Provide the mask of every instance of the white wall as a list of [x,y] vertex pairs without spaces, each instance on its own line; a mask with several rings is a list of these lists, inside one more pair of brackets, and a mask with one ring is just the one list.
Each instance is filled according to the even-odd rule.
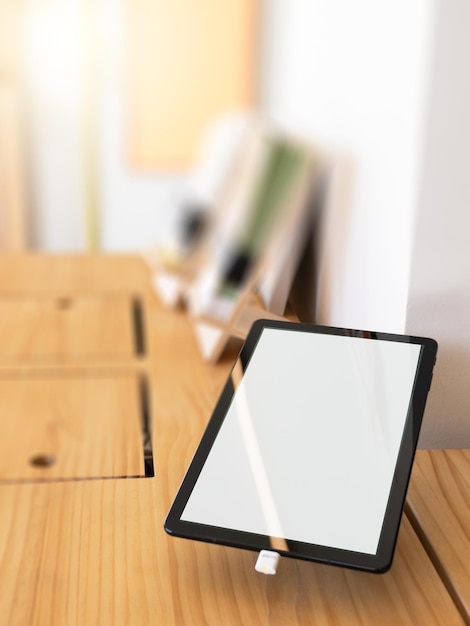
[[427,0],[383,2],[368,0],[276,0],[265,3],[265,45],[263,57],[265,81],[261,89],[265,107],[274,119],[331,151],[338,160],[335,199],[326,216],[325,233],[320,259],[320,287],[317,304],[317,319],[322,323],[402,332],[405,325],[413,221],[417,203],[434,14],[434,3]]
[[[30,193],[32,205],[32,244],[37,249],[45,251],[85,251],[87,247],[87,233],[84,154],[83,83],[80,66],[81,58],[80,21],[82,17],[80,0],[53,0],[29,9],[24,33],[25,59],[25,82],[28,93]],[[173,223],[178,191],[184,174],[147,173],[132,171],[126,159],[126,134],[125,103],[123,99],[123,0],[100,0],[97,4],[103,58],[99,67],[100,135],[94,139],[97,151],[100,214],[98,227],[100,244],[103,251],[141,250],[152,247],[167,234]]]
[[54,251],[59,250],[78,251],[83,249],[85,242],[84,221],[82,217],[81,124],[79,77],[79,45],[77,28],[78,18],[78,0],[65,1],[55,0],[48,6],[32,5],[26,13],[23,34],[25,91],[27,95],[26,108],[28,123],[26,131],[29,162],[30,184],[28,200],[32,203],[32,243],[35,248]]
[[470,185],[469,166],[470,124],[470,4],[465,0],[454,0],[375,2],[371,0],[278,0],[268,3],[270,11],[264,60],[267,70],[263,93],[268,109],[279,121],[329,148],[340,157],[332,201],[326,213],[322,246],[319,252],[320,272],[316,318],[323,323],[394,331],[434,337],[439,343],[438,359],[420,439],[420,447],[470,447]]
[[126,158],[126,126],[124,104],[120,95],[123,92],[111,84],[106,86],[103,93],[100,146],[100,243],[102,251],[143,251],[153,249],[158,242],[165,241],[173,226],[184,180],[183,173],[159,173],[132,171]]
[[124,34],[124,0],[99,0],[99,24],[102,35],[103,73],[101,82],[100,155],[100,241],[103,251],[144,250],[152,248],[160,241],[165,240],[173,225],[182,185],[185,178],[185,172],[144,172],[133,170],[127,157],[126,140],[126,104],[124,94],[126,60],[124,56],[126,45]]
[[411,271],[406,328],[407,332],[425,334],[435,337],[439,343],[439,353],[420,443],[424,447],[470,447],[470,165],[470,4],[465,0],[442,0],[439,7],[436,42],[433,52],[433,68],[430,96],[430,113],[427,125],[415,243]]

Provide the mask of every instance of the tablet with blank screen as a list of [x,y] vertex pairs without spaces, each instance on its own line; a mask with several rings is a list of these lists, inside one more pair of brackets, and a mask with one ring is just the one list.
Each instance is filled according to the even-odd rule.
[[165,528],[171,535],[259,551],[263,549],[273,550],[282,555],[375,572],[385,572],[391,565],[414,456],[437,351],[436,341],[427,338],[327,327],[291,322],[260,320],[253,325],[218,402],[165,521]]

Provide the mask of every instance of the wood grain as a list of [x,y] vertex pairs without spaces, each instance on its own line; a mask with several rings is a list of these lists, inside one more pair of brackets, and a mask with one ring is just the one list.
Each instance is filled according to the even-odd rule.
[[[6,481],[72,479],[110,477],[141,476],[145,475],[141,425],[138,377],[133,375],[88,374],[86,370],[65,375],[60,371],[31,375],[0,378],[0,405],[2,409],[2,418],[0,422],[0,484]],[[52,461],[44,466],[40,461],[42,457]]]
[[418,450],[416,457],[408,494],[408,511],[420,536],[432,557],[434,563],[470,624],[470,450]]
[[148,267],[144,259],[136,255],[109,254],[105,255],[95,254],[82,254],[52,255],[36,253],[26,254],[13,254],[5,253],[0,256],[0,295],[22,294],[30,297],[39,294],[54,294],[66,292],[70,294],[91,293],[106,295],[125,291],[132,294],[150,290],[150,280]]
[[114,357],[131,356],[135,350],[133,328],[133,302],[129,295],[70,295],[65,291],[57,295],[36,295],[32,297],[0,298],[0,362],[15,362],[29,360],[49,361],[59,359],[76,361],[83,357],[101,359]]
[[[184,312],[164,310],[155,298],[146,299],[150,354],[144,365],[151,385],[151,413],[153,428],[155,478],[103,480],[12,485],[0,485],[0,623],[12,626],[107,624],[119,625],[250,624],[349,624],[427,624],[463,624],[461,616],[406,517],[402,522],[394,564],[387,574],[379,576],[284,558],[275,577],[264,576],[254,571],[256,553],[169,537],[163,529],[164,519],[232,365],[234,353],[226,353],[216,366],[201,361],[191,325]],[[89,259],[40,258],[36,276],[33,263],[26,259],[32,291],[46,266],[55,278],[54,285],[60,287],[68,272],[68,285],[82,288],[97,289],[104,285],[107,271],[110,284],[123,288],[116,278],[116,267],[123,268],[122,260],[97,260],[94,273]],[[4,259],[0,259],[0,290],[14,290],[13,280],[7,285]],[[124,387],[113,401],[108,395],[106,402],[125,403],[128,392]],[[15,261],[23,288],[27,287],[26,274],[19,259]],[[25,378],[33,375],[30,367],[24,370]],[[143,275],[128,273],[139,282]]]
[[158,517],[161,512],[156,496],[159,487],[150,479],[138,481],[112,481],[31,486],[3,489],[0,522],[10,541],[2,542],[2,570],[0,604],[1,623],[11,625],[74,624],[214,624],[352,624],[435,624],[450,625],[463,623],[407,523],[403,526],[394,571],[378,577],[372,575],[285,559],[275,577],[266,577],[254,572],[255,555],[249,552],[173,539],[165,536]]

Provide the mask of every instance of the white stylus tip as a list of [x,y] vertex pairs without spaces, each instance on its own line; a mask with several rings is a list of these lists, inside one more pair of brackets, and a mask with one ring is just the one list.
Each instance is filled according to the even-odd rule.
[[256,571],[260,572],[260,573],[273,575],[276,574],[278,564],[280,556],[277,552],[273,552],[268,550],[261,550],[258,557],[255,567]]

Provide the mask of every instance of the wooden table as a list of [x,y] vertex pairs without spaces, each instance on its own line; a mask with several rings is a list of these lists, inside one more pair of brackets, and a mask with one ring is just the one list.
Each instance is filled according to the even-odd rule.
[[417,452],[408,497],[407,514],[441,577],[467,622],[470,623],[470,450],[422,450]]
[[[469,508],[468,453],[420,453],[410,489],[409,511],[413,524],[404,515],[393,566],[386,575],[374,575],[284,558],[275,577],[264,576],[254,571],[256,553],[168,537],[162,524],[236,354],[231,352],[215,366],[202,363],[191,327],[184,312],[164,310],[151,290],[146,267],[139,258],[110,256],[0,256],[0,625],[75,625],[293,624],[442,624],[447,626],[469,622],[467,586],[469,553],[468,526],[459,526],[459,511]],[[447,544],[440,541],[447,528],[455,530]]]

